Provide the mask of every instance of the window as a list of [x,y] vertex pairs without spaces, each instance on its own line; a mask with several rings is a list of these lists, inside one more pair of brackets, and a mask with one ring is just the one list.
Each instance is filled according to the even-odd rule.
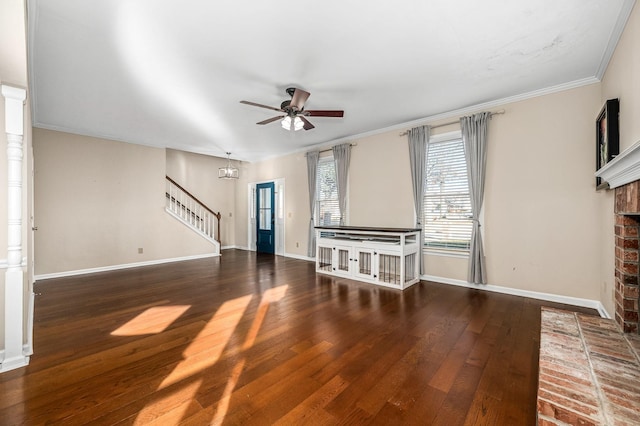
[[335,226],[339,225],[340,219],[340,215],[338,199],[338,193],[335,164],[333,156],[320,158],[318,165],[317,172],[317,193],[316,216],[316,223],[320,226]]
[[434,137],[427,144],[426,186],[424,198],[424,241],[426,248],[463,251],[469,250],[472,227],[472,216],[469,192],[467,167],[464,156],[464,147],[460,132],[456,132]]

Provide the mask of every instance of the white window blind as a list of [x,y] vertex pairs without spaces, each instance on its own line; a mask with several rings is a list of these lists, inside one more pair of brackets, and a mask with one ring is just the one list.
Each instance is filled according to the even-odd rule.
[[424,243],[428,248],[450,250],[469,251],[472,226],[472,218],[469,192],[466,162],[464,156],[464,146],[461,137],[456,138],[441,141],[429,142],[428,147],[426,178],[426,187],[424,199]]
[[335,166],[335,162],[332,156],[321,158],[318,164],[317,173],[317,199],[316,212],[317,218],[316,223],[320,226],[328,226],[339,225],[340,219],[340,214],[338,200],[338,192]]

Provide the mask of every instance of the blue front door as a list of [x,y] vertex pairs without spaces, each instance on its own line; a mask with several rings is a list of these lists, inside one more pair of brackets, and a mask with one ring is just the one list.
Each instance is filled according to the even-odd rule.
[[275,198],[274,191],[275,187],[273,182],[257,184],[256,188],[257,196],[256,204],[257,230],[257,252],[268,253],[275,253],[275,221],[274,202]]

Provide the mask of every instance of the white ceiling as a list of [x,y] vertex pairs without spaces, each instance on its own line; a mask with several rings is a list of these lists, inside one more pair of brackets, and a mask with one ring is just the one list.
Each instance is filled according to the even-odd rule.
[[[543,0],[515,1],[493,0],[448,0],[342,1],[294,2],[290,1],[128,0],[94,1],[72,0],[29,0],[29,54],[34,126],[142,144],[220,156],[231,150],[233,158],[251,161],[282,154],[472,106],[556,86],[594,81],[601,77],[635,0]],[[309,117],[316,128],[309,131],[287,132],[276,122],[262,126],[254,124],[278,114],[272,111],[238,103],[241,99],[277,107],[289,97],[284,90],[292,86],[311,92],[306,109],[344,109],[344,118]]]

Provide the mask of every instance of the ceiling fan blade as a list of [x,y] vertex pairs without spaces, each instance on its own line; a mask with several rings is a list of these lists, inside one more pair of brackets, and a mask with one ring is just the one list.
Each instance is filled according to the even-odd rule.
[[310,130],[314,128],[315,126],[310,122],[303,116],[299,116],[304,123],[304,124],[303,128],[306,130]]
[[264,108],[276,111],[283,111],[279,108],[273,107],[265,105],[252,102],[243,100],[239,102],[241,103],[253,106]]
[[297,108],[297,111],[301,111],[303,108],[306,101],[310,95],[310,93],[303,90],[299,89],[296,88],[291,101],[290,106],[293,107]]
[[279,120],[280,120],[285,116],[277,116],[257,123],[255,124],[262,125],[268,124],[270,123]]
[[327,117],[343,117],[344,115],[344,111],[340,110],[305,110],[304,113],[306,116]]

